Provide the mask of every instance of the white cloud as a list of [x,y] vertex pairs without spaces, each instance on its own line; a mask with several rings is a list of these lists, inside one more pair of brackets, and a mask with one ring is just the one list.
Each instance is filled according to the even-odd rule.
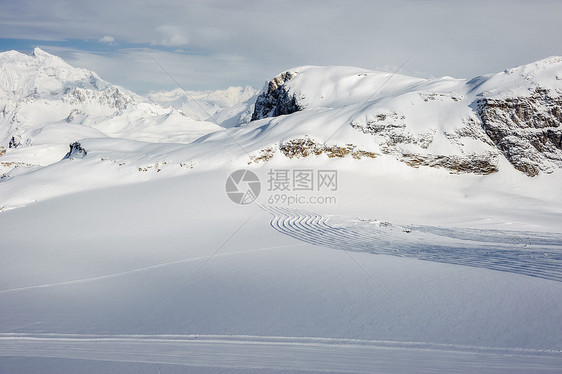
[[114,43],[115,39],[113,37],[105,35],[101,39],[97,40],[102,43],[110,44]]
[[162,25],[155,28],[155,30],[159,35],[158,41],[154,41],[150,44],[156,45],[160,45],[170,47],[175,47],[184,46],[189,44],[189,39],[184,31],[180,27],[172,25]]
[[[349,0],[293,0],[273,1],[241,0],[163,0],[157,3],[151,0],[83,0],[68,8],[65,0],[34,0],[16,1],[0,0],[0,35],[5,38],[23,38],[39,40],[98,40],[101,35],[111,36],[123,46],[132,43],[162,47],[179,52],[166,54],[166,63],[196,71],[200,76],[186,75],[186,85],[196,82],[198,87],[206,81],[208,88],[222,88],[234,81],[261,82],[286,69],[302,65],[348,65],[380,70],[387,66],[400,66],[410,54],[414,56],[399,73],[424,72],[432,77],[447,75],[460,78],[471,78],[477,75],[495,72],[562,52],[559,35],[562,28],[562,0],[545,0],[535,3],[524,0],[482,0],[462,1],[410,0],[383,1]],[[117,67],[132,63],[130,51],[121,51],[113,55],[105,55],[99,69],[90,62],[89,67],[102,73],[111,64]],[[199,56],[188,56],[178,50],[198,52]],[[139,76],[146,70],[131,71]]]
[[[210,88],[225,88],[229,86],[236,86],[251,85],[257,88],[261,88],[265,80],[269,77],[268,73],[260,71],[260,66],[239,56],[229,55],[217,55],[212,57],[200,55],[191,55],[179,54],[148,48],[131,48],[118,50],[115,54],[94,53],[68,48],[44,45],[39,47],[47,52],[61,57],[71,65],[95,71],[103,79],[111,83],[116,84],[140,93],[156,90],[169,90],[178,88],[177,84],[169,77],[168,73],[186,89],[191,90],[202,90]],[[236,71],[238,75],[233,75],[231,71]]]

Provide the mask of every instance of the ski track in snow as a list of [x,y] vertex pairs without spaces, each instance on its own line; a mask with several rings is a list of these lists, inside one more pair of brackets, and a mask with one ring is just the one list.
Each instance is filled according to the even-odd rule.
[[[124,271],[90,277],[64,281],[27,286],[8,289],[0,290],[0,294],[21,291],[44,288],[58,286],[70,285],[90,282],[119,277],[139,272],[142,272],[165,267],[179,264],[204,260],[208,259],[210,255],[193,257],[146,266]],[[291,246],[284,245],[282,246],[278,246],[259,248],[228,253],[223,253],[212,256],[213,257],[217,257],[230,256],[262,251],[271,250],[281,248],[286,248]]]
[[555,374],[562,364],[562,353],[558,351],[463,346],[417,342],[402,342],[302,337],[279,337],[232,335],[123,335],[59,334],[0,334],[0,357],[35,357],[98,360],[118,362],[151,363],[206,367],[261,369],[276,369],[306,371],[359,373],[394,373],[409,369],[421,373],[432,373],[453,368],[460,373],[537,372]]
[[378,221],[361,221],[343,225],[330,225],[326,217],[314,213],[281,207],[260,206],[273,215],[270,226],[279,232],[310,244],[348,251],[416,258],[421,260],[475,267],[524,275],[562,282],[562,235],[553,233],[524,232],[510,231],[431,227],[433,226],[409,226],[401,227]]

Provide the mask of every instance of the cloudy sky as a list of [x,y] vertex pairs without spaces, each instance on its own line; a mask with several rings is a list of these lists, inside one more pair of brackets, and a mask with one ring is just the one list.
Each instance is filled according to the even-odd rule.
[[466,1],[408,0],[381,1],[341,0],[181,0],[176,1],[118,0],[73,1],[69,0],[0,0],[0,51],[15,49],[27,53],[35,46],[62,57],[70,64],[94,70],[105,79],[142,93],[152,90],[177,88],[176,84],[162,69],[166,69],[185,89],[214,89],[237,85],[251,85],[259,89],[267,79],[288,68],[303,65],[351,65],[375,70],[392,71],[408,60],[400,72],[423,77],[444,76],[466,78],[497,71],[553,55],[562,55],[562,0],[525,1],[513,0]]

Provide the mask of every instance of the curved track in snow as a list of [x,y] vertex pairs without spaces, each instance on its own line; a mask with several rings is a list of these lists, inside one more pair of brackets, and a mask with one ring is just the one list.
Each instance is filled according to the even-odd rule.
[[306,211],[270,206],[261,206],[273,215],[270,226],[281,233],[311,244],[342,250],[416,258],[422,260],[476,267],[519,274],[562,282],[562,234],[527,232],[449,228],[426,226],[397,226],[386,222],[357,220],[331,224],[332,218],[328,218]]

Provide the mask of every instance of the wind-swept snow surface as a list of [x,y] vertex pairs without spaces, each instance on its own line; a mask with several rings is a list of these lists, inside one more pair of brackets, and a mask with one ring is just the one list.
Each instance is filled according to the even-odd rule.
[[[51,358],[111,361],[120,370],[136,370],[132,362],[230,368],[264,368],[290,371],[381,372],[425,372],[456,369],[467,372],[524,372],[532,367],[539,372],[555,372],[561,363],[560,308],[562,282],[519,271],[520,262],[510,271],[507,266],[496,271],[486,266],[473,266],[478,256],[483,264],[495,258],[477,249],[464,266],[431,258],[401,257],[402,242],[421,251],[434,249],[424,241],[395,241],[396,256],[389,252],[388,236],[383,239],[376,224],[371,231],[347,227],[337,241],[309,243],[270,229],[271,214],[255,205],[233,207],[222,189],[227,173],[195,173],[188,176],[69,195],[0,214],[0,225],[10,234],[3,239],[3,268],[0,293],[2,357],[47,357],[47,365],[62,365]],[[559,234],[534,234],[532,247],[558,258],[561,250]],[[386,253],[358,252],[343,241],[369,242],[374,250],[381,248]],[[3,358],[2,363],[13,373],[34,362]],[[71,368],[94,365],[87,360],[63,364]],[[507,254],[524,250],[524,242],[506,250]],[[315,228],[310,235],[331,240]],[[452,256],[457,247],[451,245],[443,256]],[[482,231],[474,239],[486,242]],[[452,230],[463,235],[471,231]]]

